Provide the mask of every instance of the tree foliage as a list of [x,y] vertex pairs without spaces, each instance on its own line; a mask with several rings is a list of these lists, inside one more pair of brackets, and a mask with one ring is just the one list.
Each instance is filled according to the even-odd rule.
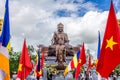
[[120,64],[114,69],[114,73],[118,76],[120,76]]
[[9,54],[10,58],[10,71],[11,75],[14,73],[16,73],[18,69],[19,62],[20,56],[20,52],[14,52],[13,49],[14,48],[12,48]]

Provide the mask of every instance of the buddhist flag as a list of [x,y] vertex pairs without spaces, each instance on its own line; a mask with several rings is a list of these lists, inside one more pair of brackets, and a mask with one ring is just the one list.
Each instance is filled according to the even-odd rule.
[[[101,46],[101,40],[100,35],[100,31],[98,31],[98,44],[97,55],[96,66],[97,64],[99,59]],[[98,74],[98,80],[101,80],[101,77],[99,73]]]
[[36,71],[36,76],[41,76],[42,74],[42,72],[40,62],[40,51],[38,51],[37,58]]
[[10,39],[10,29],[9,16],[9,11],[8,2],[10,1],[6,0],[5,10],[5,14],[3,23],[2,36],[1,34],[2,40],[2,45],[6,47],[10,50],[11,46],[10,48],[10,41],[9,43]]
[[120,45],[119,36],[120,38],[119,32],[118,25],[115,13],[114,8],[112,1],[111,2],[111,6],[109,12],[107,23],[106,28],[104,35],[102,46],[98,62],[97,66],[97,70],[100,74],[102,77],[108,78],[109,75],[120,62]]
[[78,54],[75,54],[71,61],[69,63],[64,72],[64,76],[66,76],[67,73],[73,69],[75,69],[77,67],[78,61],[80,54],[80,50],[76,53]]
[[20,78],[20,80],[25,80],[25,78],[29,75],[32,70],[32,66],[29,54],[28,55],[28,50],[26,44],[26,40],[24,40],[24,42],[21,55],[20,58],[18,70],[17,78]]
[[[42,55],[41,55],[41,60],[39,61],[39,58],[38,61],[39,61],[38,63],[37,68],[40,68],[40,70],[37,69],[36,73],[37,73],[37,76],[42,76],[42,73],[43,73],[43,67],[44,67],[44,58],[46,58],[44,57],[44,53],[42,53]],[[41,62],[39,63],[39,62]],[[39,55],[40,56],[40,55]]]
[[78,80],[78,78],[80,71],[80,67],[84,64],[86,63],[86,58],[85,53],[84,44],[83,42],[81,53],[79,58],[78,63],[76,70],[75,75],[76,80]]
[[0,46],[0,79],[3,80],[10,80],[10,76],[9,63],[9,53],[8,49],[10,49],[10,42],[9,44],[10,38],[10,32],[9,17],[9,13],[8,0],[6,0],[5,8],[5,12],[3,26],[2,33],[0,37],[0,41],[2,44],[3,45],[0,44],[1,48]]

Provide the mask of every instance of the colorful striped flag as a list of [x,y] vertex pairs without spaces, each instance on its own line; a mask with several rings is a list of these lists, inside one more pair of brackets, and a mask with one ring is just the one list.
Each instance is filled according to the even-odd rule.
[[41,67],[40,62],[40,51],[38,51],[37,58],[36,71],[36,76],[38,77],[42,75]]
[[[10,44],[9,40],[10,42],[10,30],[9,17],[9,13],[8,0],[6,0],[5,11],[4,19],[2,33],[0,37],[0,41],[2,44],[0,48],[0,79],[3,80],[10,80],[10,76],[9,65],[9,56]],[[4,64],[3,62],[4,60]]]
[[[98,31],[98,46],[97,55],[97,59],[96,64],[97,64],[99,59],[100,53],[101,44],[100,31]],[[102,78],[100,74],[98,72],[98,80],[101,80]]]
[[67,73],[71,70],[76,68],[78,64],[78,60],[80,55],[80,51],[78,51],[77,54],[75,54],[71,61],[69,63],[64,72],[64,76],[66,76]]

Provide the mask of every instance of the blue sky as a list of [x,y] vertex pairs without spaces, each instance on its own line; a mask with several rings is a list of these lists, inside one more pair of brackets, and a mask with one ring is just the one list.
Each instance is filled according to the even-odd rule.
[[[76,46],[83,43],[84,41],[86,50],[89,49],[90,49],[90,53],[94,56],[96,56],[97,48],[98,29],[101,33],[101,40],[103,37],[105,28],[108,15],[108,13],[110,5],[110,0],[9,0],[10,15],[11,43],[12,46],[15,51],[21,51],[22,45],[25,37],[26,37],[27,43],[27,45],[33,45],[37,50],[37,46],[38,44],[42,44],[45,46],[49,46],[51,43],[52,36],[55,31],[57,31],[57,24],[61,22],[62,23],[64,24],[64,30],[68,35],[70,42],[71,45]],[[115,8],[117,19],[120,19],[120,0],[113,0],[113,1]],[[0,0],[0,18],[3,18],[4,16],[4,12],[5,6],[4,8],[5,2],[5,0]]]
[[[109,10],[110,5],[111,1],[112,0],[87,0],[85,1],[90,1],[97,4],[96,7],[97,7],[103,11]],[[120,0],[113,0],[114,7],[116,12],[119,10],[120,10],[120,6],[119,3],[120,5]],[[116,4],[116,2],[117,2],[117,3]]]
[[[63,9],[58,10],[54,13],[57,13],[55,14],[61,17],[68,17],[72,14],[74,13],[78,15],[80,18],[80,16],[84,16],[84,14],[87,14],[85,13],[91,10],[84,8],[86,7],[81,7],[80,5],[88,3],[92,3],[94,6],[95,7],[98,9],[96,10],[101,12],[104,11],[108,11],[109,9],[111,0],[82,0],[84,1],[76,0],[70,0],[65,3],[73,3],[74,5],[78,5],[77,10],[75,11]],[[119,9],[120,11],[120,5],[117,5],[120,4],[120,0],[114,0],[113,0],[115,8],[115,10],[117,13]],[[58,0],[55,0],[56,3]],[[117,1],[117,3],[115,2]]]

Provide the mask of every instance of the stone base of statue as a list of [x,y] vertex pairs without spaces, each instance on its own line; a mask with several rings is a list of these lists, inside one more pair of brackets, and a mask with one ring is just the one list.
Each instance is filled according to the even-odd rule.
[[66,66],[63,64],[57,64],[56,67],[57,70],[65,70]]

